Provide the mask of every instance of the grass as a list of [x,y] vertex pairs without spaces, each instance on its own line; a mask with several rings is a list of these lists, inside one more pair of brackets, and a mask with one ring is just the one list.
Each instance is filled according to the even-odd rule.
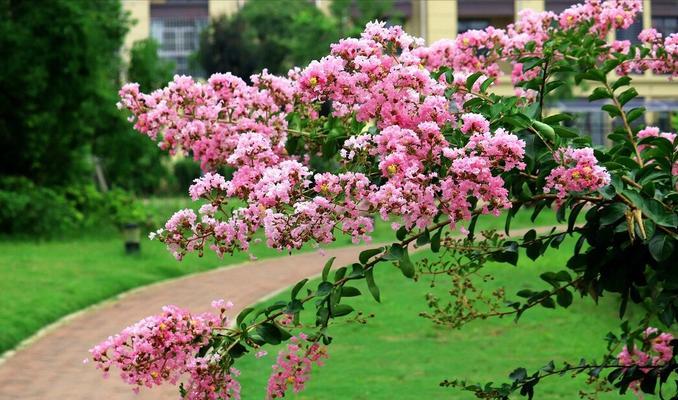
[[[161,244],[143,238],[141,254],[132,256],[124,254],[122,237],[102,234],[79,239],[58,240],[41,242],[10,240],[0,242],[0,338],[0,354],[14,347],[22,340],[49,324],[64,316],[133,288],[164,280],[221,266],[248,261],[248,254],[240,253],[220,259],[208,251],[203,258],[188,255],[182,263],[177,263]],[[165,220],[177,209],[194,206],[188,199],[149,199],[144,204],[154,217],[154,223],[159,224]],[[392,240],[393,235],[387,223],[378,223],[374,241]],[[262,259],[282,254],[260,245],[253,248],[253,253]],[[503,219],[490,217],[478,222],[478,229],[485,229],[496,224],[503,228]],[[516,217],[513,227],[530,225],[529,214],[521,212]],[[535,224],[544,224],[553,222],[545,213]],[[339,239],[333,246],[348,245],[351,241],[345,237]]]
[[[428,310],[423,296],[431,290],[444,291],[444,284],[432,290],[427,281],[414,282],[406,279],[391,265],[381,264],[374,273],[382,294],[382,303],[378,304],[368,295],[348,299],[347,303],[368,314],[376,314],[366,325],[350,322],[339,322],[329,330],[335,340],[329,349],[330,357],[325,366],[315,370],[306,390],[289,399],[400,399],[473,399],[473,393],[438,386],[443,379],[463,378],[476,382],[506,382],[508,373],[521,365],[532,371],[546,364],[549,360],[578,362],[579,357],[599,357],[605,349],[604,335],[610,331],[616,331],[619,324],[617,317],[618,303],[615,298],[604,298],[597,307],[589,298],[578,300],[568,309],[551,310],[540,308],[527,312],[516,325],[510,318],[472,322],[459,330],[434,325],[431,321],[418,316],[419,312]],[[542,288],[545,284],[537,277],[542,271],[563,269],[562,254],[572,250],[572,242],[566,241],[560,251],[553,251],[534,263],[523,256],[518,267],[494,263],[486,268],[497,278],[486,287],[506,286],[509,297],[522,288]],[[243,398],[263,398],[270,366],[275,360],[276,351],[270,351],[264,359],[244,358],[237,365],[242,372]],[[536,399],[577,399],[579,389],[587,387],[581,378],[573,379],[567,376],[543,381],[537,386]],[[616,393],[605,393],[599,399],[620,398]],[[270,301],[289,299],[289,293],[283,293]],[[431,254],[423,251],[413,258],[420,259]],[[356,285],[364,294],[368,293],[364,285]]]

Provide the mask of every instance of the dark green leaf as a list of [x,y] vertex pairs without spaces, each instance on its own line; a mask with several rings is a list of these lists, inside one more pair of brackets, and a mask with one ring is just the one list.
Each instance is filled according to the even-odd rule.
[[417,238],[416,243],[418,247],[424,246],[430,242],[430,234],[427,228],[422,232],[421,232]]
[[561,290],[557,293],[557,302],[561,307],[565,308],[569,307],[572,303],[573,299],[573,295],[572,294],[569,290],[565,289]]
[[367,264],[368,260],[372,257],[383,252],[385,248],[382,247],[378,248],[365,250],[360,253],[359,258],[360,263],[365,264]]
[[649,242],[648,247],[653,258],[659,262],[667,260],[674,252],[674,240],[669,236],[662,233],[657,233]]
[[272,345],[280,344],[282,339],[282,335],[278,327],[271,323],[267,323],[260,325],[256,328],[256,332],[261,336],[263,340]]
[[331,267],[336,257],[331,257],[326,263],[323,269],[322,274],[322,280],[327,280],[328,278]]
[[434,234],[431,239],[431,243],[430,247],[432,252],[434,253],[438,253],[440,249],[441,245],[441,240],[442,228],[437,230]]
[[332,309],[332,317],[340,317],[349,314],[354,310],[351,306],[344,304],[336,304]]
[[292,300],[296,299],[297,295],[299,292],[308,281],[308,279],[304,279],[296,284],[293,288],[291,292],[291,298]]
[[373,273],[373,269],[367,269],[365,272],[365,276],[369,291],[377,302],[380,302],[380,292],[378,287],[375,282]]
[[251,307],[247,307],[240,312],[236,318],[236,326],[240,326],[244,320],[255,308]]
[[476,72],[468,76],[466,83],[466,87],[469,92],[473,91],[473,86],[478,79],[483,75],[481,72]]
[[361,294],[360,290],[354,287],[344,286],[343,285],[341,292],[341,296],[344,297],[355,297],[361,295]]
[[610,98],[612,97],[610,93],[608,92],[606,88],[600,87],[596,87],[598,88],[595,88],[591,95],[587,96],[589,101],[593,101],[601,99]]
[[635,88],[631,87],[623,92],[618,96],[618,100],[621,105],[623,106],[638,95],[638,93]]

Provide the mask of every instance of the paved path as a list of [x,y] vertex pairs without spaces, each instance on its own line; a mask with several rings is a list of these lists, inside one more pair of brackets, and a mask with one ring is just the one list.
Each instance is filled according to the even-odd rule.
[[237,306],[231,311],[234,316],[241,309],[256,302],[266,295],[291,285],[304,278],[320,273],[328,256],[336,256],[335,266],[345,265],[357,259],[357,254],[366,247],[355,246],[346,248],[329,250],[324,257],[315,252],[259,261],[229,268],[224,268],[190,276],[133,291],[117,300],[89,310],[61,324],[20,350],[0,365],[0,400],[127,400],[178,399],[178,389],[170,385],[141,391],[140,395],[133,395],[130,386],[123,383],[114,371],[106,381],[91,363],[83,364],[90,347],[144,317],[158,313],[164,304],[173,304],[198,312],[209,310],[211,300],[219,298],[231,299]]

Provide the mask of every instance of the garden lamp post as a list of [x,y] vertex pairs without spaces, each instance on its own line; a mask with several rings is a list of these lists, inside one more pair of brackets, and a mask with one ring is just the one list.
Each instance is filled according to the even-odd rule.
[[141,230],[139,224],[135,223],[128,223],[123,226],[123,234],[125,242],[125,250],[127,254],[132,254],[140,252],[140,242]]

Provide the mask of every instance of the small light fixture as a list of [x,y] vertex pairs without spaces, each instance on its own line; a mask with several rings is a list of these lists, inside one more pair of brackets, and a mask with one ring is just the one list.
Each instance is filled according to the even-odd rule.
[[140,252],[140,245],[141,229],[139,224],[133,223],[128,223],[123,225],[123,234],[125,242],[125,250],[127,254],[134,254]]

